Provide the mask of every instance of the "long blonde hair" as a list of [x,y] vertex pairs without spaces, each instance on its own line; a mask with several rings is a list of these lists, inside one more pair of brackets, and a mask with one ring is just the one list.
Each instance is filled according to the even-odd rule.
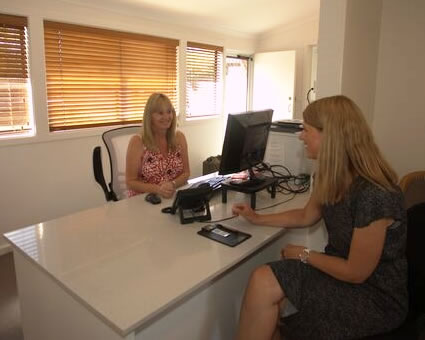
[[318,158],[318,166],[315,179],[315,194],[320,204],[333,204],[341,200],[351,184],[353,179],[358,175],[364,178],[380,187],[389,191],[394,191],[398,179],[396,174],[383,157],[375,142],[371,131],[359,107],[350,99],[342,95],[338,95],[317,100],[310,104],[303,113],[304,122],[321,131],[322,136]]
[[167,131],[166,136],[167,141],[168,149],[174,150],[176,147],[176,128],[177,122],[176,113],[174,108],[169,98],[165,94],[159,93],[153,93],[149,98],[145,106],[144,113],[143,117],[142,140],[147,149],[152,150],[158,149],[153,135],[152,128],[152,114],[156,112],[164,112],[171,111],[173,115],[173,119],[170,127]]

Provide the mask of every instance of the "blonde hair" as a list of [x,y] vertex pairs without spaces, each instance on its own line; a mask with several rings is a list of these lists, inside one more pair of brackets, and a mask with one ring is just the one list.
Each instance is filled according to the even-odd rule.
[[375,142],[371,131],[359,107],[350,99],[342,95],[338,95],[317,100],[310,104],[303,113],[304,122],[321,131],[322,136],[318,158],[318,167],[315,179],[315,194],[320,204],[333,204],[340,201],[349,188],[354,178],[358,175],[388,191],[394,191],[398,179],[396,174],[383,157]]
[[169,98],[165,94],[159,93],[153,93],[149,98],[145,106],[143,118],[142,140],[147,149],[152,150],[158,149],[153,135],[152,128],[152,114],[158,112],[164,112],[171,111],[173,115],[173,119],[170,127],[167,131],[166,136],[168,148],[174,150],[176,147],[176,128],[177,122],[176,113],[174,108]]

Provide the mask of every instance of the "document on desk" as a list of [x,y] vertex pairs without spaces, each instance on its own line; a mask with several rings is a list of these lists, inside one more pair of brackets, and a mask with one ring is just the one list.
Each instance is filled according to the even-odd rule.
[[209,224],[201,228],[201,230],[197,232],[200,235],[229,246],[233,247],[239,244],[247,239],[251,237],[251,235],[219,224]]

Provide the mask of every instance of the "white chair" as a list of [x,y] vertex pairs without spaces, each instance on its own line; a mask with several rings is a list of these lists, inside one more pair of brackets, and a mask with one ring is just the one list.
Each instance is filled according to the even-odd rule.
[[141,132],[141,125],[117,128],[107,131],[102,134],[102,138],[108,152],[110,167],[110,181],[108,185],[106,185],[105,176],[104,178],[101,156],[101,146],[96,146],[93,151],[93,168],[95,180],[103,189],[107,201],[117,201],[127,197],[126,193],[127,189],[125,181],[126,155],[128,144],[131,137]]

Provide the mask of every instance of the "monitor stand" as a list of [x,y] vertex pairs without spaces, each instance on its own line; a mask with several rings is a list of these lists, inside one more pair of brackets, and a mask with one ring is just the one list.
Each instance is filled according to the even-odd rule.
[[225,182],[227,181],[221,183],[222,195],[222,202],[227,204],[227,191],[230,190],[250,194],[251,196],[251,206],[254,210],[256,206],[256,192],[260,191],[266,188],[271,187],[271,198],[276,198],[276,193],[277,179],[272,177],[259,177],[255,175],[251,169],[249,169],[250,179],[243,181],[233,181]]

